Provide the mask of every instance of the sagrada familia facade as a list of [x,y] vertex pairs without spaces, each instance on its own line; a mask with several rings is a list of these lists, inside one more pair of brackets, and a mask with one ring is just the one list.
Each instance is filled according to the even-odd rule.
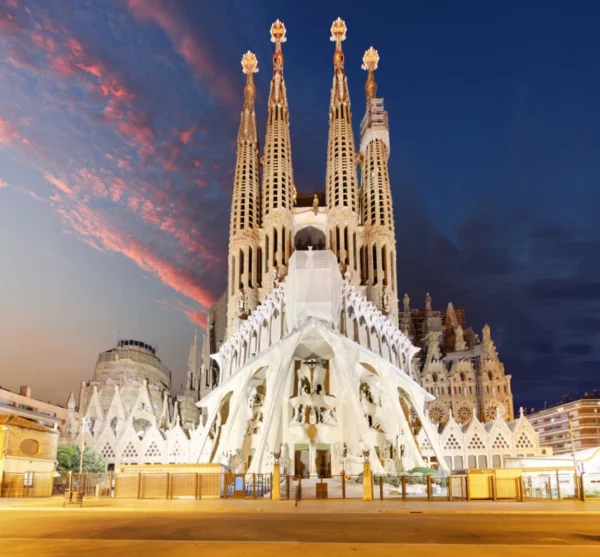
[[394,474],[431,463],[443,470],[501,464],[504,457],[540,453],[537,437],[523,416],[514,421],[511,386],[486,325],[480,338],[465,323],[464,310],[449,305],[444,311],[433,311],[429,293],[423,310],[410,308],[410,299],[398,296],[397,257],[388,160],[390,153],[388,118],[374,78],[380,56],[371,46],[363,57],[366,103],[357,150],[352,127],[352,116],[342,43],[346,37],[346,25],[339,17],[330,28],[334,47],[325,191],[307,195],[296,192],[293,172],[289,111],[284,74],[285,25],[277,20],[270,29],[274,48],[265,140],[261,156],[255,111],[257,59],[250,51],[241,58],[246,80],[238,139],[230,225],[227,290],[211,310],[201,352],[196,338],[191,346],[186,387],[174,398],[170,392],[170,374],[150,346],[126,340],[100,356],[93,379],[82,385],[79,407],[89,426],[83,433],[73,421],[64,436],[85,440],[103,452],[109,463],[220,462],[237,471],[269,472],[276,457],[290,474],[311,476],[361,472],[364,457],[370,459],[374,473]]

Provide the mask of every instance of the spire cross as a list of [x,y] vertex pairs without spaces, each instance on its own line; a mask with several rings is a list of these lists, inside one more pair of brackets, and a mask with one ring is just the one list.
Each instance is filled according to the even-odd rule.
[[281,48],[281,43],[286,42],[286,29],[284,24],[278,18],[272,25],[270,30],[271,38],[271,42],[275,43],[275,52],[273,60],[274,69],[281,69],[283,66],[283,54]]
[[379,60],[379,53],[371,46],[365,53],[363,57],[363,63],[361,67],[362,69],[367,71],[368,73],[367,81],[365,87],[366,95],[368,100],[375,98],[377,86],[374,77],[374,71],[377,69]]
[[243,74],[246,74],[247,81],[244,90],[244,97],[246,102],[253,102],[256,95],[256,89],[253,80],[253,74],[258,72],[258,62],[255,54],[248,50],[243,56],[241,62]]
[[331,35],[330,40],[336,43],[336,49],[334,55],[334,66],[343,68],[344,60],[341,44],[346,38],[346,34],[347,28],[345,23],[342,19],[338,17],[333,23],[331,27]]
[[341,42],[346,39],[346,34],[347,28],[345,23],[339,16],[333,23],[331,29],[331,35],[330,39],[332,42],[336,42],[336,51],[337,49],[341,50]]
[[241,61],[242,69],[243,73],[250,77],[254,73],[258,73],[258,64],[257,59],[255,54],[248,50],[243,56]]

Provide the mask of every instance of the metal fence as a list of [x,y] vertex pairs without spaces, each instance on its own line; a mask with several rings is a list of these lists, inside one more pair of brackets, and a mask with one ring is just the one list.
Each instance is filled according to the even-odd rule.
[[582,498],[584,500],[600,500],[600,474],[596,473],[586,473],[584,472],[581,476],[581,483],[583,495]]
[[15,497],[19,498],[30,497],[48,497],[52,496],[53,478],[54,473],[37,473],[29,472],[20,474],[12,473],[4,473],[2,477],[2,482],[0,492],[0,497]]
[[[3,474],[0,497],[46,497],[78,492],[87,498],[96,497],[151,499],[267,499],[273,497],[273,476],[269,474],[245,474],[223,473],[208,474],[181,472],[157,472],[80,474],[65,472],[45,473]],[[372,476],[371,494],[373,500],[433,501],[508,500],[519,501],[600,499],[600,474],[588,474],[576,475],[572,472],[559,470],[546,473],[524,471],[521,477],[506,478],[490,473],[455,475],[444,477],[424,475]],[[321,499],[362,499],[364,495],[363,475],[341,475],[332,477],[301,478],[283,474],[280,478],[279,492],[282,500]]]

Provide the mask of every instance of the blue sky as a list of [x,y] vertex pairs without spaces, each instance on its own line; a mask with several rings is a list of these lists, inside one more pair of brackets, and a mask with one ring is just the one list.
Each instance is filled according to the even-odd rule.
[[119,0],[0,0],[0,8],[0,302],[0,384],[10,388],[30,383],[36,396],[61,402],[92,374],[97,354],[113,345],[118,331],[159,345],[159,355],[173,371],[175,388],[184,378],[188,347],[195,327],[204,325],[207,307],[225,290],[227,234],[236,138],[244,82],[240,57],[249,48],[258,55],[260,71],[257,75],[259,128],[263,134],[272,48],[267,31],[276,17],[286,23],[285,72],[290,107],[294,172],[299,191],[324,190],[327,117],[332,71],[331,21],[341,15],[349,27],[344,47],[356,131],[363,113],[365,74],[360,68],[363,51],[373,44],[382,58],[375,78],[390,115],[392,153],[390,163],[399,257],[398,284],[419,307],[428,290],[438,308],[450,302],[466,308],[467,320],[478,331],[487,321],[513,382],[516,404],[553,402],[564,392],[581,392],[598,387],[600,314],[600,228],[598,224],[600,170],[600,99],[598,7],[581,2],[565,11],[563,3],[392,2],[371,10],[364,3]]

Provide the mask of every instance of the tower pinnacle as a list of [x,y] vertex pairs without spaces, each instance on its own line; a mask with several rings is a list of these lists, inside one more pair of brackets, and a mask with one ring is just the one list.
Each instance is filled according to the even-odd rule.
[[231,211],[229,252],[228,261],[229,266],[228,305],[228,329],[231,334],[235,324],[236,308],[238,293],[241,289],[247,305],[252,311],[256,306],[258,297],[257,288],[260,282],[256,269],[259,256],[260,197],[258,147],[258,138],[255,109],[256,89],[252,75],[258,71],[257,57],[249,50],[241,58],[242,71],[246,76],[246,83],[244,89],[244,104],[241,114],[237,148]]
[[285,25],[278,19],[272,24],[270,31],[271,37],[271,42],[275,43],[275,52],[273,58],[273,64],[274,70],[283,70],[283,55],[280,43],[287,42]]
[[292,246],[294,183],[293,176],[289,122],[289,113],[283,69],[284,59],[281,44],[287,40],[285,26],[279,19],[270,26],[271,41],[276,44],[273,56],[273,74],[270,86],[263,162],[262,207],[262,247],[264,252],[262,268],[263,277],[268,277],[274,268],[281,274],[287,266],[287,262],[292,252]]
[[[368,300],[377,300],[382,296],[381,292],[388,292],[392,309],[391,316],[393,322],[398,323],[396,260],[396,247],[390,182],[387,162],[390,150],[388,115],[384,108],[383,99],[377,97],[377,85],[373,76],[379,62],[379,53],[371,46],[364,54],[362,68],[368,72],[365,88],[366,98],[366,112],[361,124],[360,152],[362,156],[362,215],[364,230],[363,241],[371,247],[362,255],[368,264],[364,269],[363,280],[367,287]],[[405,313],[409,305],[405,300]]]
[[371,46],[365,53],[363,57],[363,63],[361,67],[362,69],[367,71],[368,73],[367,81],[365,85],[365,90],[367,102],[376,97],[377,86],[374,77],[374,71],[377,69],[379,60],[379,53]]
[[341,42],[346,39],[346,34],[347,28],[345,23],[339,16],[333,23],[331,29],[331,35],[330,39],[332,42],[336,42],[336,49],[334,53],[334,66],[343,68],[344,62],[344,57],[341,45]]
[[352,269],[358,274],[359,263],[357,234],[358,220],[358,189],[356,169],[355,143],[352,128],[349,92],[344,67],[344,56],[341,44],[346,38],[347,26],[340,17],[332,23],[330,40],[336,43],[333,59],[334,71],[329,110],[329,131],[326,176],[326,201],[329,212],[328,221],[329,247],[336,255],[342,271]]

